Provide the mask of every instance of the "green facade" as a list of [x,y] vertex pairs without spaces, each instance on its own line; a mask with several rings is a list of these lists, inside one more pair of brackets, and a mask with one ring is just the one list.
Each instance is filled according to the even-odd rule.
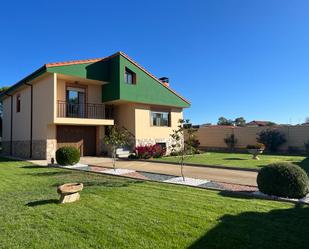
[[[190,104],[165,87],[156,80],[130,61],[125,57],[120,54],[116,56],[118,62],[113,65],[118,71],[118,78],[114,81],[109,84],[103,86],[102,93],[103,102],[114,100],[120,100],[132,102],[145,103],[149,104],[170,106],[181,107],[189,107]],[[125,69],[126,67],[132,71],[136,74],[136,84],[129,84],[125,83],[124,74],[125,76]]]
[[[164,86],[120,53],[118,53],[106,59],[92,63],[86,63],[48,67],[44,66],[14,85],[1,95],[0,98],[6,94],[12,92],[20,86],[26,83],[40,75],[46,72],[68,75],[95,80],[109,82],[102,86],[102,102],[105,102],[119,100],[157,105],[181,107],[189,107],[190,104]],[[129,84],[125,83],[124,76],[126,67],[136,74],[136,84]]]
[[[120,56],[120,99],[123,100],[142,103],[162,105],[181,107],[189,107],[189,104],[149,75],[142,70],[138,67],[131,63],[129,60],[122,56]],[[126,66],[128,68],[136,74],[136,84],[129,84],[125,83],[124,75]]]

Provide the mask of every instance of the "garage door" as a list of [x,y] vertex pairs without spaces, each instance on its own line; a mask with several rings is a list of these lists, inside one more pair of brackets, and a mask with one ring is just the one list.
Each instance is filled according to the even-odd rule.
[[81,153],[81,156],[92,156],[96,154],[96,127],[94,126],[72,126],[60,125],[62,126],[57,126],[57,146],[58,148],[64,146],[73,146],[79,149]]

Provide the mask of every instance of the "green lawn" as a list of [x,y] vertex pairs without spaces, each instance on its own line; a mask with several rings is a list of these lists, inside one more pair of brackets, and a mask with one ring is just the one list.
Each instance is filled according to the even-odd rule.
[[[181,186],[139,181],[60,169],[38,167],[22,162],[8,162],[2,159],[0,163],[0,248],[19,249],[32,248],[46,249],[51,248],[106,248],[162,249],[185,248],[192,249],[213,248],[290,248],[308,248],[309,240],[309,207],[296,206],[292,204],[230,196],[224,193]],[[58,198],[56,186],[65,182],[84,182],[85,186],[80,202],[60,205],[56,203]]]
[[[288,162],[295,163],[300,165],[307,170],[309,167],[309,160],[302,156],[293,156],[271,155],[260,155],[260,160],[253,160],[251,154],[231,153],[207,152],[208,153],[198,154],[194,156],[188,156],[185,161],[189,163],[203,164],[207,165],[226,166],[248,168],[260,168],[267,165],[271,163],[280,162]],[[164,157],[155,160],[174,162],[178,162],[180,157]]]

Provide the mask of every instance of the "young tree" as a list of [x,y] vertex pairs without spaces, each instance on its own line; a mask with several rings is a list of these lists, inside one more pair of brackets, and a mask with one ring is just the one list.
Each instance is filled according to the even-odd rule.
[[[1,119],[3,115],[3,104],[1,100],[0,102],[0,115]],[[2,87],[0,87],[0,94],[8,89],[10,87],[4,86]]]
[[116,169],[116,152],[118,148],[127,145],[129,145],[130,141],[130,136],[129,132],[125,129],[120,129],[117,125],[113,125],[115,126],[107,127],[108,131],[104,138],[104,141],[106,144],[111,146],[112,152],[113,168],[115,172]]
[[189,119],[183,120],[185,119],[181,119],[178,121],[178,125],[176,130],[173,130],[173,133],[170,135],[173,141],[171,145],[171,153],[179,155],[179,162],[181,171],[181,175],[184,182],[185,180],[184,174],[183,172],[184,160],[186,156],[195,154],[197,150],[197,146],[198,142],[196,138],[196,133],[197,129],[193,128],[191,124]]
[[224,138],[224,141],[229,149],[232,151],[234,150],[236,145],[238,141],[235,136],[236,135],[232,134],[227,136]]

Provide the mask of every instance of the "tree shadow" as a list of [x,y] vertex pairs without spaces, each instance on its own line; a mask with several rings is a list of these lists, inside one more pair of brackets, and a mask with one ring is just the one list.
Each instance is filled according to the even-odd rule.
[[59,202],[59,200],[55,199],[49,199],[45,200],[41,200],[29,202],[26,205],[26,206],[33,207],[44,205],[51,204],[58,204]]
[[238,158],[225,158],[222,160],[246,160],[248,159]]
[[20,163],[20,160],[12,159],[13,158],[0,157],[0,162],[18,162],[19,161]]
[[188,249],[227,248],[231,249],[235,248],[240,249],[281,248],[297,249],[304,248],[308,248],[309,240],[308,231],[309,233],[309,207],[301,205],[295,205],[295,207],[290,209],[279,209],[268,212],[246,212],[235,215],[227,214],[218,219],[218,225],[208,231],[201,237],[188,247]]
[[62,171],[51,171],[49,172],[41,172],[33,173],[29,173],[26,175],[39,176],[52,176],[67,175],[72,174],[72,172]]
[[[75,182],[79,182],[83,183],[84,187],[99,187],[97,186],[106,187],[111,187],[116,188],[123,187],[127,187],[133,184],[137,184],[142,183],[144,182],[142,180],[136,181],[125,181],[127,182],[121,181],[92,181],[78,180],[74,180]],[[57,187],[63,184],[64,184],[68,182],[59,182],[57,183],[52,185],[53,187]]]
[[27,166],[22,166],[19,168],[30,169],[36,169],[41,168],[39,169],[45,168],[47,167],[36,165],[25,165]]

